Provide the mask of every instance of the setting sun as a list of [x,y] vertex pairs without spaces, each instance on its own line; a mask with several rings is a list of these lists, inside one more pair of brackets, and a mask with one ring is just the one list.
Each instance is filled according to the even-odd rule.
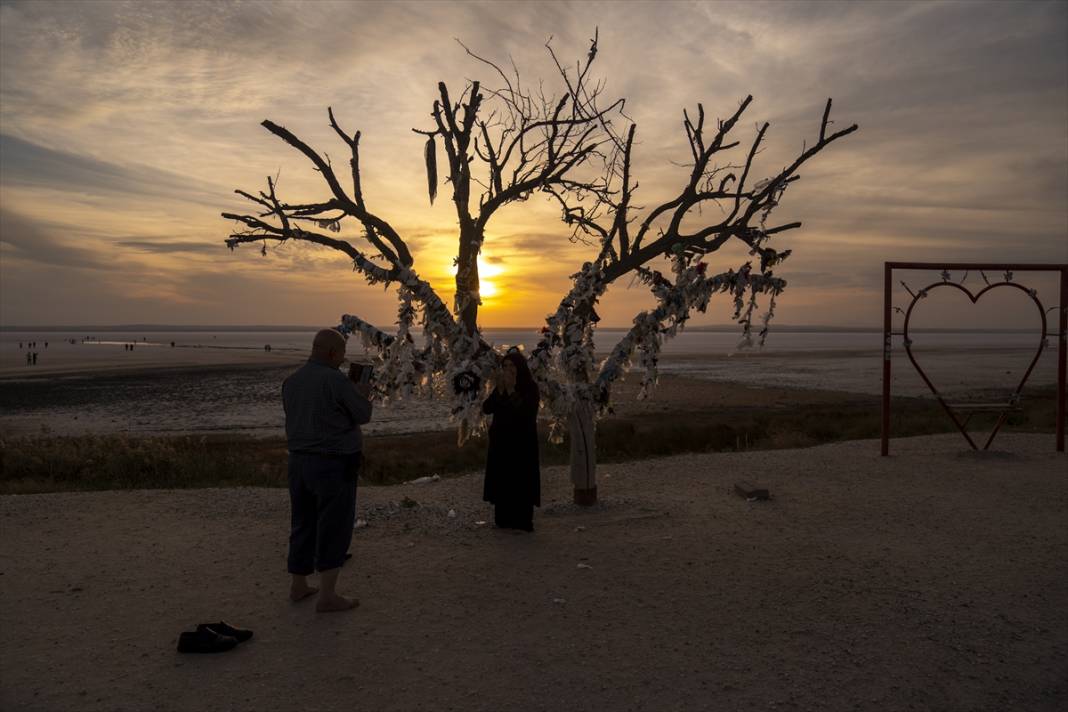
[[[479,255],[477,260],[480,288],[480,295],[484,300],[498,296],[499,292],[498,285],[492,280],[505,272],[503,266],[491,262],[483,255]],[[456,270],[456,266],[452,265],[450,269],[450,275],[455,278]],[[450,291],[452,291],[452,285],[450,285]]]
[[503,267],[498,264],[488,263],[481,254],[478,259],[478,267],[480,282],[480,296],[484,299],[494,297],[498,295],[498,289],[492,278],[502,274],[504,271]]

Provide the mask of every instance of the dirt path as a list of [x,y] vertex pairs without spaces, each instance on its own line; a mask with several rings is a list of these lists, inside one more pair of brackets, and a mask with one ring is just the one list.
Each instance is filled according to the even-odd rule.
[[[493,518],[481,501],[478,475],[426,484],[360,489],[359,516],[370,522],[354,536],[355,561],[342,575],[342,588],[363,601],[353,614],[316,615],[310,602],[291,606],[284,597],[288,502],[282,490],[140,491],[0,497],[0,708],[7,710],[725,710],[1064,709],[1068,701],[1068,469],[1049,436],[1005,434],[998,453],[964,453],[957,436],[937,436],[894,441],[891,459],[878,458],[878,442],[855,442],[801,450],[679,456],[603,468],[601,505],[590,512],[574,508],[562,468],[543,472],[546,500],[533,535],[508,534],[476,522]],[[256,630],[254,640],[222,656],[189,656],[173,651],[178,631],[221,618]],[[747,503],[727,490],[743,477],[770,487],[775,501]],[[405,496],[419,503],[413,509],[397,506]]]

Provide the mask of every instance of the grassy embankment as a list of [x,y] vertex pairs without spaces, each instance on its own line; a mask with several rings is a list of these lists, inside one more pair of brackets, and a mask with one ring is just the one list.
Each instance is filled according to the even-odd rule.
[[[0,494],[83,490],[241,486],[285,487],[286,481],[286,452],[283,438],[264,440],[206,437],[135,438],[124,436],[49,437],[17,438],[0,442]],[[865,399],[842,404],[820,404],[773,411],[743,407],[663,414],[645,418],[607,418],[598,423],[598,462],[608,463],[688,452],[794,448],[845,440],[879,438],[881,417],[878,399]],[[486,443],[484,437],[457,448],[455,431],[366,437],[363,479],[371,484],[391,484],[431,474],[446,476],[480,470],[484,464]],[[893,438],[954,431],[954,426],[935,402],[904,398],[893,401]],[[1056,414],[1055,389],[1032,392],[1019,413],[1011,414],[1002,431],[1054,432]],[[543,465],[566,464],[569,446],[547,444],[543,433],[541,455]],[[975,417],[968,428],[984,437],[995,420],[992,414]]]

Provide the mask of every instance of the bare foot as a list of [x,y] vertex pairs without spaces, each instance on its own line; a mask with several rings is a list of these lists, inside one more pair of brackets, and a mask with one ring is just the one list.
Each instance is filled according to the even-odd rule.
[[306,585],[301,587],[291,587],[289,597],[292,602],[297,602],[315,594],[320,590],[316,587]]
[[320,596],[316,606],[316,612],[336,612],[350,610],[358,606],[359,604],[358,600],[346,598],[335,594],[329,597],[323,595]]

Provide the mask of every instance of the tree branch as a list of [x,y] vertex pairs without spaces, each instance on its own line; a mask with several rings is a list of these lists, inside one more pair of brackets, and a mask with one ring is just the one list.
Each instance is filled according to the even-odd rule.
[[[388,260],[403,266],[409,266],[414,262],[407,246],[396,231],[386,221],[362,208],[362,192],[359,205],[345,193],[328,163],[306,144],[288,130],[266,119],[262,124],[268,130],[305,155],[322,175],[330,189],[340,209],[362,223],[367,231],[368,238],[373,244],[379,235],[383,237],[392,245],[393,251],[379,249]],[[350,144],[356,152],[357,141],[355,137]],[[358,154],[354,154],[356,165],[354,169],[358,168]],[[359,183],[358,171],[355,178],[357,186]],[[335,128],[339,133],[343,133],[339,128]]]

